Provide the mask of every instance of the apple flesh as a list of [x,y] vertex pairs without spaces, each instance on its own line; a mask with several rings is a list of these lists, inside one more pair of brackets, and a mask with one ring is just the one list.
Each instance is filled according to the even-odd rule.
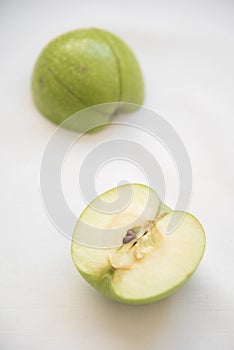
[[[205,248],[205,233],[200,223],[193,215],[172,210],[162,203],[156,193],[148,187],[140,184],[131,184],[112,189],[98,197],[81,214],[74,231],[71,250],[74,263],[81,275],[94,287],[107,297],[123,303],[134,304],[144,304],[161,299],[171,294],[185,283],[191,276],[198,266],[203,256]],[[131,199],[122,210],[109,213],[98,210],[98,203],[106,203],[111,206],[125,193],[130,193],[131,190]],[[99,236],[101,243],[108,241],[109,247],[102,247],[92,246],[92,240],[95,229],[103,234]],[[170,235],[167,232],[169,225],[178,216],[178,224]],[[114,247],[112,233],[116,238],[115,243],[120,246]],[[131,239],[125,239],[131,230]],[[126,243],[122,243],[120,238]]]

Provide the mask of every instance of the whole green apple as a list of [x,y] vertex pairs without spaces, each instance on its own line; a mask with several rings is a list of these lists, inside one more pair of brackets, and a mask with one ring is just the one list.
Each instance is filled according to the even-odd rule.
[[[164,298],[180,288],[191,276],[199,265],[204,253],[206,240],[204,231],[200,223],[193,215],[184,212],[173,211],[161,202],[157,194],[149,187],[139,184],[129,184],[112,189],[98,197],[84,210],[79,219],[74,231],[71,250],[74,263],[80,273],[90,284],[107,297],[123,303],[134,304],[144,304]],[[111,206],[120,198],[124,198],[124,193],[131,194],[131,199],[122,211],[102,212],[100,205],[104,203]],[[111,242],[113,234],[122,238],[118,247],[105,247],[105,240]],[[171,221],[177,218],[178,223],[172,233],[168,235],[168,226]],[[103,248],[93,245],[95,238],[95,229],[98,233],[98,238],[103,244]],[[119,243],[117,239],[113,241]]]
[[[32,79],[32,87],[33,97],[36,105],[43,115],[55,123],[60,124],[70,116],[79,111],[94,105],[110,102],[124,102],[142,105],[144,94],[143,79],[140,67],[134,54],[124,41],[115,35],[107,31],[95,28],[90,28],[71,31],[56,38],[49,43],[43,50],[37,60],[34,69]],[[109,110],[107,114],[112,114],[116,110]],[[96,113],[100,115],[100,110]],[[104,118],[105,122],[109,118]]]

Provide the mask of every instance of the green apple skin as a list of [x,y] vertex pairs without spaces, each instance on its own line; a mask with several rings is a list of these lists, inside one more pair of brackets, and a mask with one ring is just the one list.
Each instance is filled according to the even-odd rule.
[[43,50],[37,60],[33,71],[32,82],[32,92],[35,103],[41,113],[55,123],[60,124],[70,116],[88,107],[104,103],[113,102],[126,102],[141,105],[144,97],[144,87],[142,73],[136,58],[131,50],[124,41],[115,35],[107,31],[95,28],[90,28],[86,29],[80,29],[66,33],[52,40]]
[[[174,286],[163,293],[153,296],[147,298],[143,297],[138,299],[126,298],[121,295],[117,295],[112,287],[112,277],[115,272],[112,267],[108,266],[104,266],[102,271],[98,274],[88,273],[81,268],[75,250],[75,246],[77,246],[77,243],[72,243],[71,248],[71,253],[74,264],[81,275],[86,281],[103,295],[108,298],[113,300],[124,304],[137,305],[141,305],[146,304],[160,300],[169,296],[175,292],[179,289],[189,280],[196,270],[200,263],[203,257],[205,251],[206,243],[206,238],[204,230],[200,223],[193,215],[189,213],[184,213],[192,219],[200,226],[203,243],[204,243],[202,251],[200,252],[200,256],[196,263],[194,267],[187,275],[184,279]],[[170,214],[174,212],[167,206],[163,204],[161,213],[163,217],[165,213],[166,214]],[[84,247],[86,250],[86,254],[89,255],[89,250],[94,248]],[[82,217],[88,207],[83,211],[80,217],[81,220]],[[141,187],[146,187],[145,185],[137,184],[133,184]],[[111,190],[106,192],[107,193],[113,190]]]

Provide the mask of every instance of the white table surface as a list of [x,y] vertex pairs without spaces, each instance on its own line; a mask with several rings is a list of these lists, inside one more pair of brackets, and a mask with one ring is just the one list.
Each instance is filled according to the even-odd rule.
[[[230,1],[139,1],[121,0],[117,1],[63,0],[19,1],[7,0],[0,3],[1,80],[1,138],[1,233],[0,256],[0,349],[5,350],[125,349],[132,350],[146,350],[163,349],[230,350],[234,348],[234,185],[234,144],[233,140],[234,110],[233,96],[234,90],[234,4]],[[207,247],[205,256],[200,267],[190,282],[172,297],[150,305],[135,307],[118,304],[104,298],[83,281],[74,268],[70,255],[70,241],[60,234],[51,223],[44,210],[40,196],[39,179],[41,157],[55,126],[40,115],[32,103],[30,92],[30,77],[35,60],[41,49],[50,39],[68,30],[93,26],[104,28],[124,38],[134,50],[141,64],[144,73],[146,88],[145,104],[166,118],[177,131],[184,142],[193,166],[193,196],[189,210],[195,214],[204,225],[207,236]],[[117,183],[129,165],[123,164],[122,173],[115,173],[110,163],[95,180],[99,192]],[[174,205],[174,176],[168,175],[169,190],[167,196],[168,203]],[[140,180],[142,175],[129,169],[128,180]],[[74,203],[74,210],[77,216],[85,203]],[[69,188],[64,179],[64,189],[69,200]]]

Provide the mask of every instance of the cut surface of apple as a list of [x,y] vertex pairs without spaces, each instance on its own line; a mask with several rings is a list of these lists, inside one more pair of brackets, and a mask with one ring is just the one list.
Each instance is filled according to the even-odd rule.
[[[71,250],[74,263],[81,274],[89,283],[107,297],[124,303],[135,304],[143,304],[161,299],[169,295],[185,283],[191,276],[201,261],[205,248],[205,233],[199,221],[191,214],[172,210],[162,203],[155,191],[145,185],[137,184],[129,184],[112,189],[96,198],[84,211],[81,215],[74,230]],[[168,235],[168,227],[173,223],[173,229]],[[124,236],[127,243],[123,243]]]

